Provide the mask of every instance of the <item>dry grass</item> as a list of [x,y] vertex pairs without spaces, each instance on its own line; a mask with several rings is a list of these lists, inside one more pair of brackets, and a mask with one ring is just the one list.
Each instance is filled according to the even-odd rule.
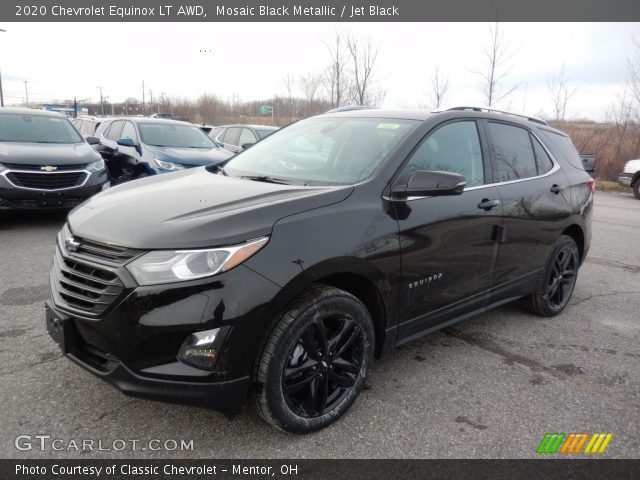
[[596,183],[596,190],[599,191],[614,192],[627,193],[631,193],[631,189],[627,187],[624,187],[613,181],[597,180]]

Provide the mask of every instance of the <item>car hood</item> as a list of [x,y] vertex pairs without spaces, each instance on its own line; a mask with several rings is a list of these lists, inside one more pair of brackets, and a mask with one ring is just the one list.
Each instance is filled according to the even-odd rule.
[[0,163],[42,165],[68,165],[88,163],[98,161],[102,158],[87,143],[71,144],[31,143],[22,143],[2,142],[0,145]]
[[219,163],[233,156],[233,153],[223,148],[212,148],[208,149],[192,148],[162,147],[152,146],[146,146],[154,156],[160,160],[165,161],[182,164],[188,166],[205,166]]
[[340,202],[347,198],[353,190],[352,186],[330,187],[308,187],[274,184],[229,177],[212,173],[202,167],[137,180],[111,188],[93,197],[70,213],[69,224],[73,235],[99,242],[138,249],[168,249],[195,248],[233,244],[269,234],[275,222],[286,216]]

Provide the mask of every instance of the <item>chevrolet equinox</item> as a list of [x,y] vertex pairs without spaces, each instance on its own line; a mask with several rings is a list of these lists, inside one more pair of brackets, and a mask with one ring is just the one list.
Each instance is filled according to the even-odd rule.
[[129,395],[204,405],[231,414],[239,413],[248,398],[266,421],[283,430],[298,433],[315,431],[332,423],[349,409],[363,388],[374,359],[387,349],[518,298],[529,311],[544,318],[557,315],[567,306],[590,243],[594,186],[568,136],[537,119],[480,108],[461,107],[439,112],[358,110],[326,114],[300,121],[277,132],[224,163],[152,177],[106,190],[74,209],[59,234],[50,276],[51,300],[46,303],[46,321],[50,334],[70,359]]

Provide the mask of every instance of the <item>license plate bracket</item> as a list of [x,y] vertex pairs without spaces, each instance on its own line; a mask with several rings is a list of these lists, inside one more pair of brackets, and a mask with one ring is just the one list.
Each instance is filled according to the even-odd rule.
[[73,344],[72,327],[71,320],[68,316],[59,314],[48,305],[45,306],[47,330],[52,338],[59,346],[64,354],[69,353]]

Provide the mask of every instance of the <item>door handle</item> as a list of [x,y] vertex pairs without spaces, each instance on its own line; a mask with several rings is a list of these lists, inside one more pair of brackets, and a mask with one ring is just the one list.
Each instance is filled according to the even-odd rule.
[[484,199],[476,206],[480,209],[483,209],[487,211],[488,211],[497,206],[500,205],[500,200],[496,199]]
[[555,184],[551,187],[550,192],[556,194],[558,194],[559,193],[565,189],[565,185],[561,185]]

